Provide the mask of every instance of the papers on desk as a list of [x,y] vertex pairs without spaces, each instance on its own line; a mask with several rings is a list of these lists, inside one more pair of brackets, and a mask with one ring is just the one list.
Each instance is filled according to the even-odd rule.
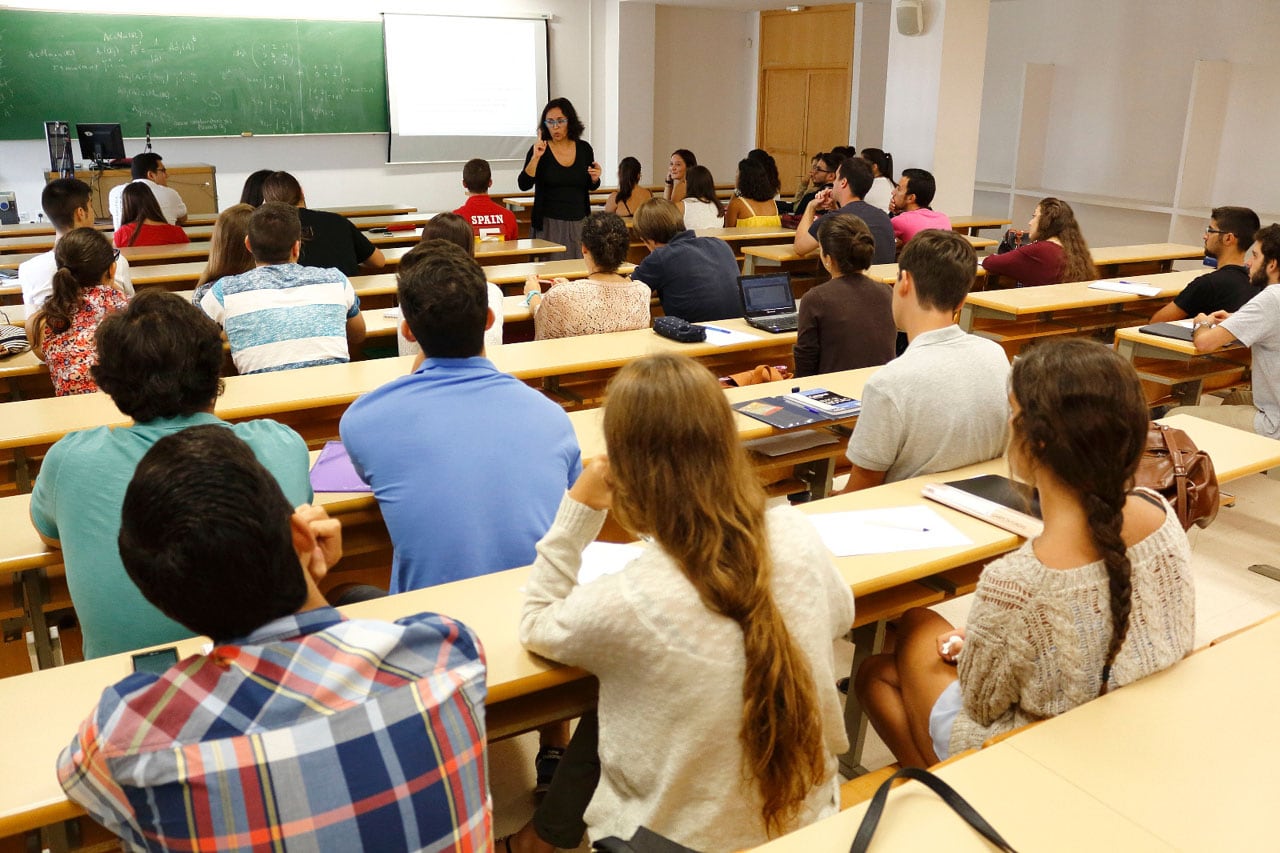
[[372,492],[371,487],[362,481],[356,472],[343,444],[339,441],[328,441],[325,445],[310,472],[310,480],[314,492]]
[[1088,286],[1089,288],[1148,297],[1158,296],[1161,292],[1160,288],[1153,285],[1116,279],[1118,280],[1103,280],[1091,282]]
[[580,585],[589,583],[606,575],[618,573],[643,553],[643,546],[636,544],[623,544],[596,541],[587,545],[582,554],[582,562],[578,575],[578,581]]
[[972,544],[971,540],[928,506],[921,504],[906,507],[813,514],[808,516],[828,548],[837,557],[888,553]]
[[402,313],[400,307],[393,307],[384,310],[382,315],[386,318],[395,319],[402,319]]
[[704,324],[697,324],[706,329],[706,343],[716,346],[727,346],[761,339],[761,336],[732,330],[727,328]]
[[771,457],[775,457],[810,449],[820,446],[838,443],[839,439],[830,433],[814,430],[808,430],[766,437],[744,442],[744,448]]

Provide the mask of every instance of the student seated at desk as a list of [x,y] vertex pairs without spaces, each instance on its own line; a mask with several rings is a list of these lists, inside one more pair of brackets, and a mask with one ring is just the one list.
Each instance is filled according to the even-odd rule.
[[1245,264],[1245,252],[1253,245],[1260,223],[1258,215],[1248,208],[1224,206],[1213,209],[1203,239],[1206,255],[1217,260],[1216,269],[1193,280],[1170,302],[1153,315],[1151,323],[1176,321],[1202,314],[1211,314],[1217,311],[1235,312],[1260,292],[1265,285],[1254,285]]
[[1079,338],[1047,342],[1025,351],[1012,369],[1012,439],[1009,452],[1011,473],[1037,487],[1044,521],[1044,533],[984,568],[965,628],[955,628],[931,610],[914,608],[901,621],[894,653],[870,657],[858,671],[855,687],[873,724],[902,765],[927,766],[1029,722],[1060,714],[1097,696],[1172,665],[1190,652],[1194,637],[1194,605],[1189,544],[1175,513],[1155,491],[1130,488],[1146,443],[1149,414],[1134,368],[1105,346]]
[[123,495],[139,459],[162,437],[195,425],[216,424],[245,440],[276,478],[293,506],[310,501],[312,494],[308,475],[309,461],[305,441],[291,429],[268,419],[226,424],[212,413],[223,386],[220,377],[224,349],[218,327],[179,295],[156,289],[145,289],[122,311],[108,315],[97,331],[99,361],[91,376],[133,424],[127,427],[100,427],[67,434],[50,448],[43,461],[32,492],[30,510],[34,527],[45,542],[63,550],[67,582],[83,634],[85,657],[91,658],[172,641],[190,633],[146,601],[125,573],[116,544]]
[[124,309],[128,299],[114,284],[115,257],[118,253],[103,234],[92,228],[77,228],[58,241],[54,250],[58,268],[53,280],[53,293],[38,311],[27,318],[28,337],[37,356],[48,364],[56,396],[89,393],[99,390],[91,375],[91,369],[98,359],[94,333],[107,313]]
[[385,266],[385,259],[381,251],[347,218],[335,213],[308,209],[302,188],[296,178],[287,172],[279,171],[267,177],[262,184],[263,200],[286,203],[297,208],[302,230],[302,244],[297,261],[302,266],[339,269],[346,276],[355,275],[362,270],[373,273]]
[[185,244],[191,242],[185,230],[166,221],[153,192],[146,183],[136,182],[125,186],[122,196],[123,204],[123,224],[114,233],[113,239],[116,247]]
[[[397,277],[404,272],[406,265],[413,266],[428,250],[426,244],[436,240],[444,240],[452,243],[465,251],[470,257],[474,257],[476,243],[473,237],[473,228],[462,215],[454,213],[440,213],[423,225],[420,242],[402,257],[397,270]],[[487,282],[488,306],[494,317],[492,324],[485,330],[484,341],[486,349],[493,349],[502,345],[504,314],[503,292],[495,283]],[[422,351],[419,345],[405,336],[402,328],[397,328],[398,355],[420,355]]]
[[713,175],[707,167],[699,165],[688,170],[686,182],[687,194],[675,205],[685,223],[685,227],[691,230],[723,227],[724,207],[717,195]]
[[242,274],[254,268],[255,263],[247,242],[249,221],[256,207],[246,203],[238,203],[221,212],[216,219],[211,237],[209,257],[205,267],[197,281],[192,298],[193,304],[199,306],[202,299],[215,282],[225,277]]
[[134,850],[296,849],[345,851],[492,850],[485,734],[485,666],[477,637],[464,624],[427,612],[389,622],[348,620],[329,606],[317,586],[341,555],[341,525],[316,507],[295,508],[249,446],[221,426],[198,426],[161,439],[143,457],[124,497],[119,534],[119,550],[129,575],[148,600],[193,632],[210,636],[215,646],[209,653],[192,655],[159,674],[138,671],[108,689],[58,761],[58,776],[69,797]]
[[778,207],[775,201],[776,190],[763,165],[757,160],[749,157],[739,161],[736,182],[736,194],[725,210],[724,227],[781,227],[781,221]]
[[823,217],[833,210],[840,214],[855,216],[867,224],[874,241],[874,252],[871,264],[893,263],[896,256],[894,230],[888,214],[863,200],[863,194],[871,187],[873,179],[869,164],[856,156],[840,162],[830,189],[819,192],[812,203],[807,206],[798,226],[793,241],[793,250],[800,255],[810,254],[819,248],[818,225]]
[[820,191],[831,188],[840,164],[844,158],[831,152],[821,152],[812,159],[807,178],[798,189],[794,198],[793,213],[797,216],[802,216]]
[[468,201],[452,212],[463,218],[468,224],[476,240],[487,241],[514,241],[518,239],[518,225],[515,215],[511,210],[496,203],[488,196],[492,184],[491,167],[487,160],[475,158],[464,164],[462,180]]
[[308,267],[298,264],[301,241],[297,207],[270,200],[255,210],[249,220],[248,244],[257,266],[244,274],[225,277],[215,282],[203,298],[199,307],[225,329],[237,372],[246,374],[349,361],[349,353],[365,338],[365,325],[354,288],[340,270]]
[[[853,595],[809,521],[788,505],[766,509],[766,498],[739,439],[727,401],[709,370],[689,359],[667,353],[627,364],[609,386],[603,426],[609,456],[595,458],[563,499],[554,524],[539,544],[521,622],[521,640],[533,652],[588,670],[600,679],[598,718],[599,779],[584,817],[592,840],[612,835],[628,839],[641,825],[696,850],[744,850],[837,811],[839,798],[836,756],[847,747],[832,662],[832,640],[847,632],[854,615]],[[641,554],[619,572],[579,584],[583,550],[596,536],[610,511],[626,529],[652,538]],[[577,846],[583,824],[547,838],[544,812],[510,844],[511,851]],[[585,718],[569,749],[575,756],[584,733]],[[547,799],[560,796],[558,776]]]
[[[651,325],[650,287],[616,271],[626,259],[630,244],[630,236],[625,224],[616,214],[598,212],[591,214],[583,221],[581,231],[581,255],[589,272],[586,278],[572,281],[560,278],[547,283],[531,273],[525,284],[526,303],[533,313],[536,340],[550,339],[647,328]],[[551,285],[546,293],[541,292],[544,284]]]
[[[93,226],[96,220],[91,201],[91,189],[87,183],[74,178],[58,178],[47,183],[42,191],[41,198],[42,208],[55,230],[55,243],[73,229]],[[19,264],[18,281],[22,294],[23,306],[28,317],[38,310],[52,293],[54,275],[57,269],[54,249]],[[114,278],[120,289],[129,297],[134,293],[127,259],[122,256],[117,259]]]
[[1031,243],[1002,254],[989,255],[983,259],[982,266],[989,273],[1013,279],[1019,286],[1038,286],[1069,282],[1097,280],[1098,276],[1090,251],[1069,204],[1056,198],[1046,197],[1039,202],[1028,225]]
[[742,316],[742,305],[737,283],[740,272],[732,249],[726,241],[713,237],[698,237],[681,218],[677,206],[663,199],[653,199],[638,210],[633,223],[633,234],[649,249],[649,253],[634,270],[632,277],[648,286],[660,299],[664,314],[695,322],[715,321]]
[[[164,166],[161,156],[153,152],[144,152],[133,157],[131,163],[132,183],[141,183],[151,189],[156,198],[163,215],[164,220],[173,225],[180,226],[185,223],[188,213],[187,206],[179,193],[168,186],[168,169]],[[113,222],[113,228],[118,231],[125,222],[123,211],[123,193],[128,184],[121,184],[111,189],[108,195],[108,206]]]
[[949,230],[928,230],[918,235],[904,249],[899,262],[899,277],[892,289],[892,311],[897,328],[905,332],[909,343],[904,353],[877,372],[864,387],[861,413],[846,452],[853,466],[845,492],[939,471],[946,471],[999,456],[1005,449],[1008,406],[1006,382],[1010,365],[1004,352],[995,342],[962,332],[953,321],[973,282],[976,268],[976,254],[966,239]]
[[1253,375],[1252,391],[1235,392],[1219,406],[1191,406],[1175,408],[1169,414],[1187,414],[1257,433],[1270,438],[1280,438],[1280,287],[1275,286],[1280,282],[1280,224],[1274,223],[1257,231],[1255,241],[1246,256],[1251,283],[1262,291],[1233,314],[1223,311],[1196,315],[1193,327],[1193,343],[1198,352],[1207,353],[1237,341],[1251,349]]
[[936,193],[936,183],[933,175],[925,169],[904,169],[891,200],[892,223],[897,245],[901,248],[922,230],[930,229],[951,230],[950,218],[929,208]]
[[818,226],[819,256],[831,279],[807,292],[800,304],[797,341],[794,347],[796,377],[882,365],[894,358],[897,334],[892,309],[892,291],[882,283],[865,276],[875,252],[875,240],[865,222],[855,216],[833,213],[821,217]]
[[678,203],[687,195],[687,174],[688,170],[698,165],[697,159],[693,152],[687,149],[677,149],[670,156],[668,173],[665,179],[664,197],[673,203]]
[[864,148],[858,155],[871,166],[875,180],[863,199],[869,204],[887,213],[892,203],[892,197],[897,184],[893,176],[893,159],[890,153],[878,148]]
[[626,217],[633,216],[635,211],[644,203],[653,197],[651,192],[639,184],[642,174],[641,165],[638,159],[628,156],[620,161],[617,172],[618,182],[618,189],[610,194],[605,203],[604,211]]

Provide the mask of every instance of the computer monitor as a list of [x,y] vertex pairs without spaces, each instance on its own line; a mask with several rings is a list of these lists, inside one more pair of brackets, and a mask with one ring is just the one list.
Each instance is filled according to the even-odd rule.
[[82,158],[87,161],[99,162],[124,159],[126,156],[120,124],[115,123],[76,124]]

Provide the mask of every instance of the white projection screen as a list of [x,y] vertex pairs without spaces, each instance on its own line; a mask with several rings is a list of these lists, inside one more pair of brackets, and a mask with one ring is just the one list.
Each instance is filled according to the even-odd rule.
[[547,22],[541,18],[489,18],[385,13],[383,17],[390,127],[388,163],[457,162],[479,157],[491,160],[522,160],[533,141],[538,118],[548,98]]

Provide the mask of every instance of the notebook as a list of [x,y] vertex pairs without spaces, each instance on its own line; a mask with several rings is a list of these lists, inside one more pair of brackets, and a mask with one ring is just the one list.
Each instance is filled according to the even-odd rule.
[[776,334],[787,331],[795,331],[798,326],[797,306],[792,291],[789,272],[771,272],[766,274],[739,276],[738,282],[745,320],[753,327]]
[[1163,322],[1143,326],[1138,330],[1142,333],[1181,340],[1188,342],[1192,341],[1193,329],[1190,325],[1180,322]]

